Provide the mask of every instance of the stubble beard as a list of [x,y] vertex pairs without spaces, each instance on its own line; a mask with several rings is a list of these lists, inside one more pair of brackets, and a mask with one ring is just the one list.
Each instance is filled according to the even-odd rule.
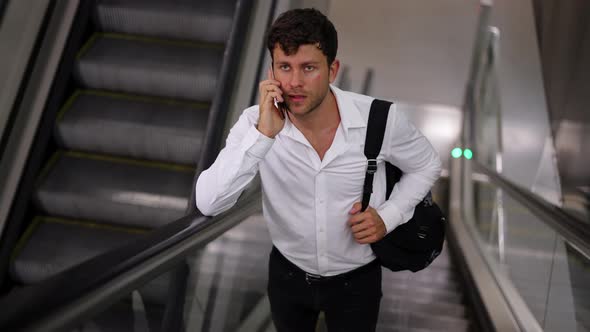
[[308,116],[318,109],[325,99],[330,91],[330,88],[328,87],[327,91],[321,95],[320,94],[317,98],[313,98],[310,102],[310,106],[303,109],[302,111],[295,113],[291,110],[289,103],[286,104],[288,113],[289,113],[297,118],[304,118]]

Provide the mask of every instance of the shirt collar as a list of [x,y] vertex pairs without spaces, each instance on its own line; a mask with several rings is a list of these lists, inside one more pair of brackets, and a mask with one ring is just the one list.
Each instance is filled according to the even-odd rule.
[[[345,137],[348,138],[348,131],[352,128],[362,128],[367,126],[366,120],[361,115],[359,108],[348,92],[342,90],[330,84],[330,88],[334,95],[337,103],[341,121],[341,125],[344,130]],[[283,134],[284,133],[292,137],[299,137],[295,132],[299,132],[293,130],[294,126],[287,116]]]
[[340,115],[342,128],[344,129],[345,135],[349,135],[348,134],[349,129],[354,128],[362,128],[367,126],[366,120],[362,117],[359,109],[356,102],[352,99],[350,93],[342,90],[330,84],[330,88],[332,92],[333,92],[337,102],[338,108]]

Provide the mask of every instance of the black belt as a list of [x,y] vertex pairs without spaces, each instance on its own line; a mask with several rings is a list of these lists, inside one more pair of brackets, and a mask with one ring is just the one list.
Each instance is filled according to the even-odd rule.
[[367,264],[347,272],[340,274],[332,276],[323,276],[306,272],[294,264],[290,261],[283,255],[280,252],[277,248],[273,246],[272,252],[285,264],[295,271],[298,275],[304,276],[305,280],[308,284],[324,283],[336,280],[343,280],[348,279],[356,275],[361,274],[379,265],[377,258],[371,262]]

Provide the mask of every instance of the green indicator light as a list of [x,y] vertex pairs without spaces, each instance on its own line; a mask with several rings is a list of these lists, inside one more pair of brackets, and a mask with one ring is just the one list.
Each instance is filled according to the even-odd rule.
[[465,158],[468,159],[472,159],[473,155],[472,151],[469,149],[465,149],[464,154]]
[[462,154],[462,149],[457,147],[452,150],[451,154],[453,158],[460,158]]

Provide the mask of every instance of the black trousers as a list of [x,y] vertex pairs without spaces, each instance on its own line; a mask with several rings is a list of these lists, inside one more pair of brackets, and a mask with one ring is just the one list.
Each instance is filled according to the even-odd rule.
[[320,311],[324,312],[326,322],[329,332],[368,332],[375,331],[378,318],[380,301],[382,296],[381,285],[381,268],[376,260],[355,270],[337,276],[324,278],[308,274],[286,259],[274,246],[270,254],[269,267],[268,296],[270,301],[272,318],[278,332],[314,332]]

